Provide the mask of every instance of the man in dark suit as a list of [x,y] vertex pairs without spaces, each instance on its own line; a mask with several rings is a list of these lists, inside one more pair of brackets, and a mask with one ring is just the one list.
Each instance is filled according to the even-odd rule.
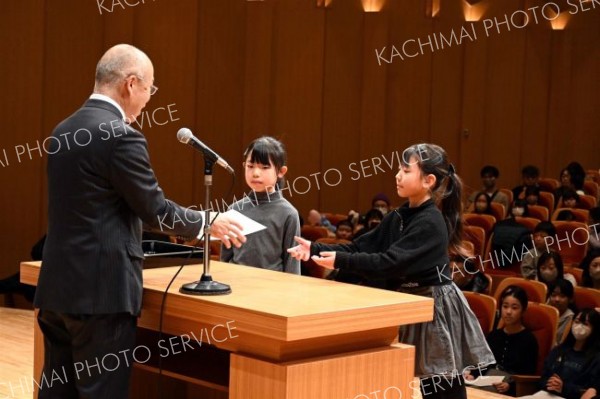
[[[142,301],[142,223],[175,235],[194,237],[199,235],[202,225],[202,214],[186,209],[165,198],[152,169],[144,135],[127,124],[134,121],[156,90],[152,62],[142,51],[130,45],[118,45],[106,51],[97,65],[94,93],[81,108],[57,126],[48,142],[48,231],[43,253],[43,262],[34,303],[39,309],[38,322],[44,335],[45,349],[44,373],[41,379],[40,398],[126,398],[135,339],[136,324]],[[222,239],[226,246],[240,246],[245,239],[238,224],[221,214],[212,226],[211,233]]]

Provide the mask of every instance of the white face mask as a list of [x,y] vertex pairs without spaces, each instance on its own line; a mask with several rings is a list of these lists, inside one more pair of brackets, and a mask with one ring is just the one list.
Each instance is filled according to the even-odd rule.
[[512,212],[513,216],[522,216],[524,213],[524,208],[520,207],[516,207],[512,209]]
[[386,207],[376,207],[375,209],[379,210],[384,216],[387,214],[388,210]]
[[580,323],[576,324],[574,323],[571,329],[571,331],[576,340],[582,340],[587,338],[591,333],[591,327]]

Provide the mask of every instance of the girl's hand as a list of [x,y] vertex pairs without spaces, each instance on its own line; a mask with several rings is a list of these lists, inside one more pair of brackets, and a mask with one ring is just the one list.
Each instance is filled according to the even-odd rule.
[[314,255],[311,259],[320,266],[321,266],[328,269],[334,269],[335,258],[336,256],[336,252],[325,251],[320,253],[320,256]]
[[496,388],[497,392],[502,393],[506,392],[509,390],[510,386],[508,382],[499,382],[501,383],[494,384],[492,385]]
[[562,380],[557,374],[554,374],[548,379],[546,387],[548,391],[554,391],[560,393],[562,392],[563,385],[563,381]]
[[597,392],[596,389],[592,388],[590,388],[582,395],[581,399],[592,399],[596,396]]
[[465,380],[472,381],[476,378],[472,375],[470,370],[465,370],[463,374],[463,377]]
[[310,250],[311,242],[301,237],[295,236],[294,240],[300,244],[291,248],[287,249],[287,252],[294,258],[298,260],[307,261],[310,256]]

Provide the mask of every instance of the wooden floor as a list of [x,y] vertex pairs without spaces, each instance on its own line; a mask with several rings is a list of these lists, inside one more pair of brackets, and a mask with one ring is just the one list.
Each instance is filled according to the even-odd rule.
[[[33,363],[33,331],[34,313],[30,310],[15,309],[0,307],[0,398],[21,399],[33,399],[32,379]],[[468,399],[508,398],[505,396],[471,388],[467,388]],[[414,392],[413,398],[420,396],[418,392]]]
[[33,398],[32,380],[33,366],[33,332],[34,312],[30,310],[16,309],[0,307],[0,398],[21,399],[29,399]]

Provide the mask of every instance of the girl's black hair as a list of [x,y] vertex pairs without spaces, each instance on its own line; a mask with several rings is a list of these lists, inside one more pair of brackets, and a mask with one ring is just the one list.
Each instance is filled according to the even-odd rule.
[[[287,164],[287,153],[284,145],[278,140],[269,136],[263,136],[252,141],[243,153],[243,159],[244,163],[250,157],[249,161],[253,163],[258,163],[264,165],[269,165],[272,163],[278,173],[282,167]],[[279,189],[283,188],[283,179],[278,179],[278,183]]]
[[505,288],[500,297],[500,303],[499,301],[500,309],[505,298],[511,296],[517,299],[521,303],[523,313],[527,309],[528,303],[528,298],[527,294],[525,290],[519,286],[515,285],[510,285]]
[[462,190],[462,182],[459,176],[455,172],[455,168],[448,160],[447,154],[443,148],[434,144],[422,143],[413,145],[404,150],[401,161],[401,166],[405,167],[412,163],[411,157],[414,157],[421,171],[424,176],[431,174],[436,177],[436,183],[432,190],[432,196],[436,203],[440,206],[446,225],[448,231],[450,248],[452,252],[461,254],[466,251],[462,246],[463,227],[462,220],[462,206],[461,202]]
[[541,266],[543,265],[551,258],[554,260],[557,271],[557,279],[564,279],[564,267],[562,259],[559,253],[554,251],[550,251],[548,252],[544,252],[540,257],[537,264],[537,274],[538,280],[548,284],[548,282],[543,281],[540,272]]
[[582,276],[582,286],[587,287],[592,287],[593,289],[594,283],[590,275],[589,270],[590,265],[595,258],[600,257],[600,249],[593,249],[588,252],[582,261],[579,267],[583,269]]
[[574,289],[573,285],[570,281],[563,278],[557,278],[557,280],[548,287],[548,291],[547,300],[549,300],[556,289],[558,289],[561,295],[566,296],[569,300],[567,307],[573,311],[573,313],[577,314],[578,310],[575,304],[574,299]]
[[[586,359],[586,363],[592,362],[600,351],[600,313],[592,308],[584,308],[574,317],[573,321],[578,320],[589,323],[592,329],[591,333],[587,338],[582,350],[585,354]],[[561,348],[564,352],[569,348],[573,348],[576,341],[571,329],[563,344],[561,344]],[[573,324],[571,326],[572,329]]]
[[486,200],[486,207],[482,213],[485,214],[489,215],[493,215],[491,204],[492,201],[490,197],[484,192],[479,192],[475,195],[474,199],[473,210],[474,213],[479,213],[476,209],[476,201],[477,203],[479,197],[484,196]]

